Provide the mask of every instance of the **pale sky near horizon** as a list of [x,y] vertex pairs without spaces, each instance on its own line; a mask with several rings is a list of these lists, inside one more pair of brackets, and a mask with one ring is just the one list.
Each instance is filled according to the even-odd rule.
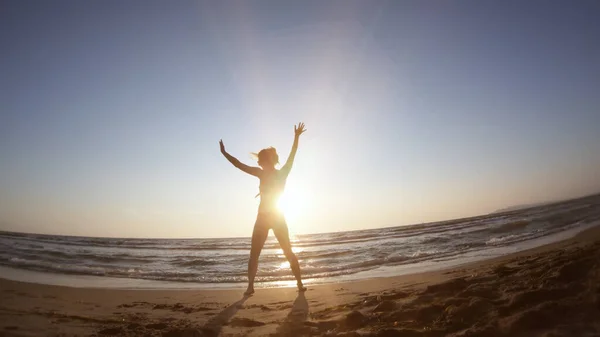
[[218,140],[222,137],[229,153],[252,165],[249,153],[274,145],[284,162],[293,140],[293,124],[303,120],[307,126],[288,183],[288,221],[292,233],[329,232],[419,223],[487,213],[508,206],[568,198],[600,192],[600,24],[600,2],[596,1],[254,1],[2,1],[0,12],[0,230],[73,235],[124,237],[223,237],[250,236],[256,213],[258,181],[231,166],[219,153]]

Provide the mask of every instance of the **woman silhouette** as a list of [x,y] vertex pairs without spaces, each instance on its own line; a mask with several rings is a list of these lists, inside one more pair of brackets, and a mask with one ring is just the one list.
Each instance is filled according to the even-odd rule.
[[272,229],[289,263],[296,280],[299,291],[305,291],[301,278],[301,273],[297,257],[292,250],[288,229],[284,216],[277,206],[278,200],[284,190],[287,178],[292,167],[297,150],[300,135],[306,131],[304,123],[299,123],[294,129],[295,136],[293,145],[289,156],[286,162],[280,170],[274,168],[279,162],[279,158],[275,148],[271,147],[262,150],[257,154],[259,167],[252,167],[244,164],[234,157],[227,153],[222,140],[219,141],[221,153],[237,168],[260,179],[259,192],[260,202],[252,236],[250,256],[248,264],[248,287],[245,294],[250,295],[254,293],[254,281],[258,267],[258,259],[268,235],[269,230]]

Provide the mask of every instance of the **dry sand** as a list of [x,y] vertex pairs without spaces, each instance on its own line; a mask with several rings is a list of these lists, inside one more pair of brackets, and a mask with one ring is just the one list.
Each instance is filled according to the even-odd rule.
[[404,276],[316,286],[301,295],[294,288],[260,289],[251,298],[242,297],[242,290],[128,290],[72,288],[0,280],[0,336],[316,336],[600,336],[600,227],[595,227],[572,239],[508,256],[443,271]]

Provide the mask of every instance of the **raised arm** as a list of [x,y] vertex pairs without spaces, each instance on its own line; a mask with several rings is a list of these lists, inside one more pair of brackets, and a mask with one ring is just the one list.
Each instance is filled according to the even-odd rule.
[[259,177],[262,171],[259,167],[253,167],[246,165],[242,163],[236,158],[232,156],[228,153],[226,151],[222,140],[219,141],[221,153],[225,156],[225,158],[237,168],[249,174],[254,176]]
[[295,124],[294,129],[295,136],[294,140],[290,154],[288,157],[286,162],[282,168],[281,171],[285,172],[285,174],[289,174],[290,171],[293,165],[298,146],[299,139],[300,135],[306,131],[304,123],[300,123],[296,126]]

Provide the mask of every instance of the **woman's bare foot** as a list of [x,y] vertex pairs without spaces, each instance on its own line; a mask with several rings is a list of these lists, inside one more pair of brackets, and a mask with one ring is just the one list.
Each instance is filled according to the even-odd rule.
[[248,287],[248,288],[244,293],[244,295],[249,296],[251,296],[255,292],[253,287]]
[[303,284],[302,282],[298,282],[297,284],[298,290],[299,292],[303,292],[307,290],[307,289]]

